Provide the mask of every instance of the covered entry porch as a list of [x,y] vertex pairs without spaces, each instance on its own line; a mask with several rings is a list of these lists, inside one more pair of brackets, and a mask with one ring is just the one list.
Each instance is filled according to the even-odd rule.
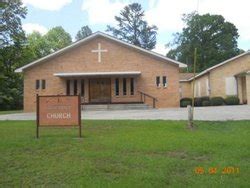
[[54,76],[58,77],[63,80],[65,88],[65,95],[81,95],[81,104],[112,104],[135,103],[142,103],[138,87],[138,81],[140,78],[141,72],[137,71],[131,71],[129,72],[89,72],[67,73],[55,73]]
[[250,105],[250,71],[245,71],[240,73],[235,75],[235,76],[237,83],[238,96],[240,100],[240,103],[245,104],[246,104]]

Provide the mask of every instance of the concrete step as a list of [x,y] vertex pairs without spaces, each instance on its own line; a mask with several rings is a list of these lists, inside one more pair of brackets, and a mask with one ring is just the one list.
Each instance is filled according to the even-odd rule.
[[152,107],[146,104],[140,103],[134,103],[132,104],[92,104],[82,105],[81,108],[82,110],[86,111],[90,111],[107,110],[135,110],[152,109]]

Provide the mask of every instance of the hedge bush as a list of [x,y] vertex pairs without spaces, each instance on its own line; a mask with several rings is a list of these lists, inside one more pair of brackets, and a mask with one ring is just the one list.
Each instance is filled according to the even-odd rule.
[[202,106],[202,99],[200,97],[196,97],[195,99],[194,97],[194,106]]
[[[218,106],[226,104],[229,105],[238,105],[240,100],[239,99],[237,96],[229,96],[224,99],[221,97],[212,97],[210,100],[210,98],[206,96],[207,97],[198,97],[194,98],[194,106]],[[188,105],[192,105],[192,99],[190,98],[182,98],[180,101],[180,106],[183,107],[187,107]]]
[[192,102],[190,101],[182,101],[181,106],[182,107],[187,107],[188,105],[192,105]]
[[182,98],[180,101],[180,106],[183,107],[187,107],[187,105],[191,105],[192,103],[192,99],[190,98]]
[[211,104],[209,100],[206,100],[202,101],[202,106],[210,106]]
[[192,101],[192,99],[190,98],[183,98],[179,101],[183,102],[181,101]]
[[239,99],[237,96],[227,96],[225,99],[225,103],[228,105],[239,105],[240,100]]
[[210,101],[210,98],[206,96],[202,97],[196,97],[194,100],[194,106],[204,106],[202,105],[203,101]]
[[210,100],[212,106],[219,106],[224,104],[224,99],[221,97],[212,97]]
[[207,96],[203,96],[205,97],[200,97],[203,103],[204,100],[205,101],[210,101],[210,98]]

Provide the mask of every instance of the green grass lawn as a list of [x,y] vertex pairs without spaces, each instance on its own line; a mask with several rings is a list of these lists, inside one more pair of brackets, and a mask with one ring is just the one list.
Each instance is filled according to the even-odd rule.
[[11,114],[16,113],[20,113],[24,111],[21,110],[12,110],[8,111],[0,111],[0,115]]
[[[35,121],[0,121],[0,187],[32,187],[37,186],[56,187],[156,187],[250,187],[250,121],[206,122],[196,122],[198,128],[194,131],[185,130],[185,121],[157,121],[83,121],[83,139],[77,139],[78,129],[41,128],[41,139],[35,139]],[[226,167],[232,167],[239,168],[240,173],[223,174],[222,170]],[[203,167],[205,170],[204,174],[196,174],[194,171],[196,167]],[[210,175],[208,171],[210,167],[217,167],[217,173]]]

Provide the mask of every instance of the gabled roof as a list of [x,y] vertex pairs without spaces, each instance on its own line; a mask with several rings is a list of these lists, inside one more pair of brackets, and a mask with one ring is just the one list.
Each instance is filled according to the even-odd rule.
[[192,77],[186,80],[180,80],[183,81],[191,81],[195,78],[201,77],[202,76],[217,68],[226,64],[234,60],[246,55],[250,55],[250,51],[248,49],[248,51],[243,53],[239,55],[229,59],[220,63],[205,70],[198,74],[194,77]]
[[180,82],[182,80],[187,80],[193,77],[194,74],[192,73],[181,73],[179,74],[179,78]]
[[31,67],[47,60],[65,52],[88,41],[94,38],[101,36],[103,37],[119,43],[137,50],[153,56],[166,61],[174,64],[179,66],[180,67],[187,67],[187,65],[185,64],[174,60],[152,51],[147,50],[137,46],[128,43],[109,35],[102,32],[96,32],[91,35],[70,45],[55,52],[39,59],[32,62],[15,70],[15,72],[22,72],[27,68]]

